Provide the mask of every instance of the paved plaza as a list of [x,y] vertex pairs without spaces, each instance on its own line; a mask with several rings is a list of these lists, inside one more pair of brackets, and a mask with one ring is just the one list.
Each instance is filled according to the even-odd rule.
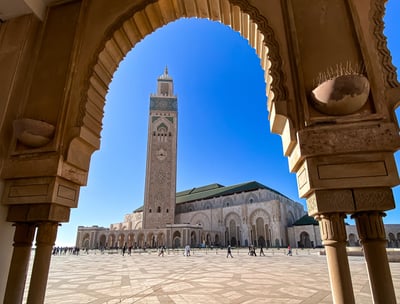
[[[194,250],[189,257],[183,256],[182,251],[170,251],[162,258],[155,252],[137,252],[127,255],[93,252],[86,254],[81,252],[79,256],[73,255],[52,256],[45,303],[69,304],[88,303],[95,304],[106,303],[110,304],[117,303],[208,303],[275,303],[296,304],[333,303],[330,290],[326,257],[317,254],[318,250],[294,250],[293,256],[286,256],[286,250],[267,250],[265,256],[250,257],[245,249],[232,251],[234,258],[226,258],[226,250]],[[365,264],[364,257],[349,257],[356,303],[372,303]],[[390,263],[398,303],[400,303],[400,263]]]

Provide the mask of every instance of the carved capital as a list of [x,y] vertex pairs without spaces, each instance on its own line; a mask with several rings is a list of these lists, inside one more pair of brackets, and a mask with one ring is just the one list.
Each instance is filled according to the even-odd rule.
[[382,242],[386,242],[386,236],[383,222],[382,218],[386,213],[374,211],[376,212],[364,212],[356,213],[351,217],[355,219],[359,237],[361,242],[364,243],[374,241]]
[[321,237],[323,244],[329,246],[333,246],[339,243],[345,243],[347,239],[346,231],[344,222],[345,214],[341,213],[328,213],[326,214],[321,214],[315,217],[320,223],[319,225],[320,227]]

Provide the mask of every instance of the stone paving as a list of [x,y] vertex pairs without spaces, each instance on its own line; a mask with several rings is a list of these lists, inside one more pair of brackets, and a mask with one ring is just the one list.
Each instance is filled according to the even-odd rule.
[[[317,254],[318,250],[295,250],[292,256],[286,256],[286,250],[266,250],[266,255],[254,257],[248,255],[246,250],[233,250],[233,258],[227,258],[225,250],[203,250],[192,251],[192,255],[188,257],[183,256],[182,252],[170,252],[163,257],[159,256],[156,252],[136,253],[129,255],[90,252],[89,254],[52,256],[45,303],[69,304],[88,303],[94,304],[107,303],[200,303],[233,303],[277,303],[294,304],[333,303],[330,290],[326,257]],[[370,292],[364,258],[360,257],[349,257],[356,303],[373,303]],[[398,303],[400,303],[400,263],[390,263]]]

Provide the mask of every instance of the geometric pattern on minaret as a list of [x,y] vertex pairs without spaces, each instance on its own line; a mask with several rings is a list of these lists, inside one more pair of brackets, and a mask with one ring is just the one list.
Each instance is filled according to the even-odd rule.
[[148,127],[147,157],[146,166],[145,189],[143,216],[143,229],[150,229],[165,228],[166,224],[174,224],[175,215],[176,193],[177,139],[177,98],[174,94],[173,89],[173,80],[168,74],[168,70],[166,66],[163,74],[157,80],[157,93],[150,96],[150,111]]

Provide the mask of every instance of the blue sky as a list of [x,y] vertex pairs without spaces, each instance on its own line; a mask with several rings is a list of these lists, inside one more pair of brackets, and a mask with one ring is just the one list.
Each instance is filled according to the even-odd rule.
[[[223,24],[203,19],[181,19],[157,30],[135,46],[121,63],[113,78],[106,100],[105,112],[100,150],[93,153],[87,187],[81,187],[78,209],[72,209],[70,223],[64,223],[59,229],[56,245],[74,245],[78,225],[87,226],[97,225],[107,227],[111,224],[123,221],[124,215],[143,205],[149,102],[150,94],[156,92],[157,77],[162,74],[166,64],[174,81],[175,93],[178,97],[178,136],[177,191],[213,183],[228,185],[255,180],[282,193],[295,200],[305,204],[298,194],[295,174],[289,173],[287,160],[283,155],[280,136],[270,133],[266,100],[264,74],[256,53],[239,34]],[[400,1],[392,0],[387,3],[386,26],[385,32],[395,65],[400,68],[400,25],[399,21]],[[400,223],[400,208],[389,212],[384,223]],[[396,202],[400,201],[400,187],[395,187]],[[400,156],[396,155],[398,164],[400,164]]]

